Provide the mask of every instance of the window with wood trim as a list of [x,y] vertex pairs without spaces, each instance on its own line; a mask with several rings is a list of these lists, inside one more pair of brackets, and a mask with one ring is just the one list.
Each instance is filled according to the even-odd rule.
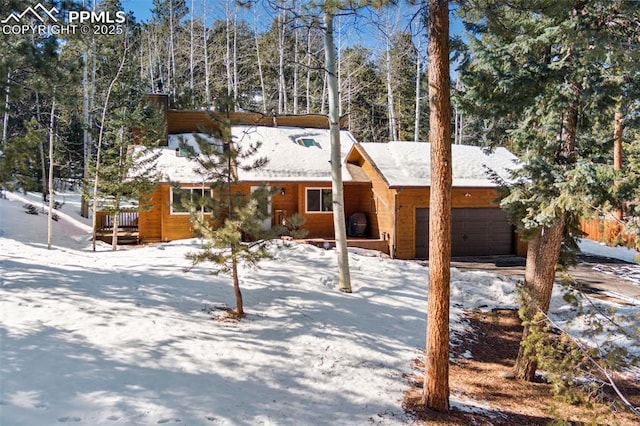
[[323,212],[332,212],[332,190],[329,188],[306,188],[306,213]]
[[202,209],[206,213],[211,213],[211,203],[212,193],[211,189],[199,187],[200,188],[171,188],[171,198],[170,202],[171,208],[171,214],[189,214],[189,206],[192,205],[198,210]]

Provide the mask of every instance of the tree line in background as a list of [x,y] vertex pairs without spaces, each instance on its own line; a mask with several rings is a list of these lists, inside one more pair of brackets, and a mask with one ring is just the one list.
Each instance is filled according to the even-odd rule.
[[[54,124],[56,148],[54,162],[57,177],[79,179],[87,175],[101,129],[108,148],[119,128],[118,119],[127,133],[138,126],[127,112],[142,108],[148,93],[167,93],[173,109],[214,109],[221,99],[232,99],[235,109],[261,112],[267,114],[328,113],[328,90],[324,62],[323,34],[318,25],[301,20],[302,3],[268,4],[247,9],[233,1],[189,0],[154,0],[153,16],[142,24],[129,15],[122,35],[89,36],[80,34],[59,36],[21,35],[4,35],[0,53],[0,106],[3,150],[15,168],[11,173],[24,189],[46,189],[42,164],[48,154],[39,151],[37,134],[47,127],[51,104],[57,100]],[[424,30],[401,16],[398,8],[389,6],[372,11],[367,17],[341,16],[336,17],[337,74],[340,91],[339,114],[348,116],[346,124],[359,141],[376,141],[426,139],[428,114],[425,98],[426,70],[423,49],[414,41],[424,37]],[[97,2],[40,2],[64,10],[83,8],[110,11],[124,10],[119,0],[104,0]],[[367,24],[371,47],[347,42],[345,34],[362,24]],[[24,9],[26,2],[11,0],[0,5],[0,16],[8,16],[10,12]],[[125,61],[105,111],[105,102],[109,85],[123,56]],[[414,7],[405,14],[417,13],[418,7]],[[104,111],[107,122],[100,122]]]

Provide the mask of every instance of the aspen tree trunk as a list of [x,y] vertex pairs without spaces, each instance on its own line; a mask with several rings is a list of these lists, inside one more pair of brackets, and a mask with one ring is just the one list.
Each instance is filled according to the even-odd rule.
[[147,57],[148,61],[147,65],[148,67],[149,86],[152,93],[157,93],[157,87],[155,83],[154,72],[154,58],[156,58],[156,53],[152,47],[152,39],[151,35],[154,30],[150,29],[146,34],[147,45],[148,53]]
[[344,206],[340,138],[338,106],[338,92],[335,61],[335,48],[333,38],[333,16],[328,12],[324,12],[324,18],[326,30],[325,37],[325,48],[326,76],[328,81],[329,95],[329,117],[331,149],[332,189],[333,212],[337,257],[338,255],[339,288],[341,292],[351,293],[351,287],[346,236],[346,224]]
[[[144,82],[145,78],[145,69],[144,65],[145,55],[145,45],[144,40],[142,35],[140,35],[139,46],[138,59],[139,57],[139,78],[140,82]],[[149,86],[149,92],[153,91],[153,86]]]
[[306,113],[309,114],[311,113],[311,56],[312,58],[311,51],[312,42],[311,39],[311,28],[309,28],[307,35],[307,49],[306,53],[307,57],[306,66],[307,64],[306,85]]
[[204,62],[205,84],[205,102],[207,107],[210,107],[211,103],[210,80],[209,56],[208,53],[208,40],[207,17],[207,9],[206,11],[207,0],[203,0],[203,50]]
[[194,43],[195,43],[194,38],[195,33],[194,30],[194,12],[195,14],[194,0],[191,0],[190,19],[190,39],[189,62],[189,67],[190,75],[189,86],[190,90],[191,102],[192,107],[195,107],[194,90],[194,50],[195,52]]
[[286,15],[284,9],[278,19],[278,53],[279,57],[278,76],[278,113],[281,114],[287,112],[288,106],[287,106],[286,83],[284,71],[284,67],[285,45],[284,46],[286,27]]
[[114,76],[109,85],[106,93],[103,107],[97,144],[97,149],[95,163],[95,175],[93,185],[93,219],[92,223],[93,227],[92,236],[92,250],[96,252],[97,211],[98,205],[98,190],[101,155],[101,150],[106,121],[106,115],[111,94],[114,86],[120,75],[125,64],[128,50],[128,46],[125,41],[125,45],[120,64],[115,76]]
[[267,106],[265,85],[264,76],[261,57],[260,52],[258,32],[257,25],[254,32],[255,43],[256,49],[256,55],[260,81],[262,102],[262,111],[265,115],[267,112]]
[[338,98],[338,113],[341,117],[343,113],[342,98],[342,94],[343,90],[342,85],[342,59],[341,55],[342,49],[342,42],[341,44],[342,37],[341,24],[341,20],[340,16],[337,17],[338,25],[338,39],[337,54],[336,58],[337,62],[337,76]]
[[323,76],[323,88],[321,98],[321,114],[324,115],[326,114],[327,108],[326,110],[327,105],[326,100],[327,102],[328,79],[326,71]]
[[174,27],[174,11],[173,2],[174,1],[170,0],[170,17],[169,21],[170,37],[170,52],[169,50],[170,65],[168,73],[171,75],[171,80],[174,84],[171,86],[174,99],[175,99],[177,86],[176,81],[176,66],[175,53],[176,49],[174,37],[175,28]]
[[49,175],[48,181],[49,201],[48,209],[49,207],[47,242],[47,248],[50,250],[52,246],[54,203],[54,186],[53,184],[54,180],[53,176],[54,170],[54,157],[53,159],[54,152],[55,130],[54,126],[55,122],[55,89],[54,92],[50,113],[49,130]]
[[8,135],[8,128],[10,101],[10,89],[9,87],[11,79],[11,72],[8,70],[7,75],[5,94],[4,111],[3,118],[2,139],[1,143],[6,143]]
[[226,5],[225,12],[226,16],[225,20],[226,24],[226,43],[225,58],[225,62],[227,81],[227,96],[231,97],[232,91],[232,81],[231,58],[231,15],[229,3],[230,0],[227,0]]
[[421,53],[420,55],[421,47],[421,38],[418,36],[417,55],[416,67],[415,106],[414,135],[414,141],[417,142],[421,139],[419,137],[420,131],[421,94]]
[[352,95],[353,89],[352,85],[353,79],[352,65],[350,60],[348,66],[348,72],[347,95],[347,107],[348,117],[347,128],[350,132],[352,129],[352,113],[351,115],[352,107]]
[[[91,145],[92,147],[90,128],[90,94],[88,74],[89,68],[88,59],[89,57],[87,49],[83,53],[83,133],[83,149],[84,171],[84,179],[88,178],[89,174],[89,165],[91,158]],[[83,194],[81,204],[81,216],[88,217],[88,204]]]
[[[39,141],[39,149],[41,164],[40,163],[42,176],[41,178],[42,192],[43,203],[47,201],[48,189],[48,184],[46,162],[44,147],[42,141]],[[36,115],[39,127],[41,125],[42,121],[39,98],[39,94],[36,90],[35,94],[36,102]],[[43,206],[43,212],[44,210],[44,204]]]
[[428,53],[430,120],[429,140],[431,144],[431,185],[429,209],[429,280],[425,372],[422,401],[426,408],[441,412],[449,410],[449,317],[450,295],[451,229],[451,188],[452,184],[451,141],[450,79],[449,68],[449,33],[448,0],[430,0],[428,22]]
[[299,114],[298,86],[299,70],[299,31],[296,27],[294,30],[294,53],[293,86],[293,91],[292,95],[293,99],[293,114]]
[[118,240],[119,220],[120,198],[119,196],[116,196],[114,202],[114,213],[112,219],[113,226],[112,239],[112,251],[117,251]]
[[236,7],[234,15],[233,28],[233,84],[233,110],[235,111],[238,99],[239,87],[238,62],[237,36],[237,14],[238,12]]
[[[114,200],[113,217],[112,248],[113,252],[117,250],[118,241],[119,221],[120,201],[121,201],[119,193],[117,194]],[[124,129],[122,126],[119,131],[120,146],[118,162],[119,163],[118,172],[119,174],[123,168],[124,156],[125,154],[123,150],[124,136]],[[123,180],[127,176],[122,176]]]
[[392,85],[391,54],[390,37],[387,33],[386,37],[385,58],[385,64],[387,92],[388,113],[389,121],[389,136],[390,140],[395,141],[399,140],[395,111],[395,103]]

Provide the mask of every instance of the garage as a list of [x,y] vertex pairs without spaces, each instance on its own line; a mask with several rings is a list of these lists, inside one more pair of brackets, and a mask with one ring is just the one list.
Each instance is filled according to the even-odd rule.
[[[453,208],[452,213],[452,257],[471,256],[505,255],[514,253],[514,238],[513,229],[508,220],[505,212],[497,208]],[[419,259],[428,258],[429,208],[415,208],[415,257]]]

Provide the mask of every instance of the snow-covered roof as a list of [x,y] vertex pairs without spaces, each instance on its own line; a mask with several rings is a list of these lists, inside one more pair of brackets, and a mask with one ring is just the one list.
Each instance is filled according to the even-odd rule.
[[[431,169],[430,148],[430,143],[422,142],[390,142],[388,143],[363,143],[359,145],[369,157],[391,187],[412,186],[430,186]],[[452,145],[453,187],[496,187],[495,183],[489,179],[487,168],[494,171],[505,180],[509,180],[509,170],[516,167],[517,158],[505,148],[498,148],[489,153],[481,147],[464,145]]]
[[[329,129],[237,125],[232,127],[232,138],[241,147],[260,142],[261,145],[256,154],[256,158],[266,158],[269,162],[263,167],[250,171],[238,170],[240,181],[255,182],[290,182],[295,181],[318,182],[327,182],[331,180],[330,150]],[[176,149],[180,147],[181,142],[193,147],[196,153],[199,152],[195,136],[189,133],[173,134],[168,136],[168,146],[159,148],[161,154],[156,163],[163,179],[185,183],[202,182],[202,177],[197,170],[198,164],[185,156],[176,155]],[[341,160],[343,160],[356,141],[348,131],[341,131]],[[343,164],[343,181],[355,180]],[[198,135],[217,143],[215,139],[202,134]]]

